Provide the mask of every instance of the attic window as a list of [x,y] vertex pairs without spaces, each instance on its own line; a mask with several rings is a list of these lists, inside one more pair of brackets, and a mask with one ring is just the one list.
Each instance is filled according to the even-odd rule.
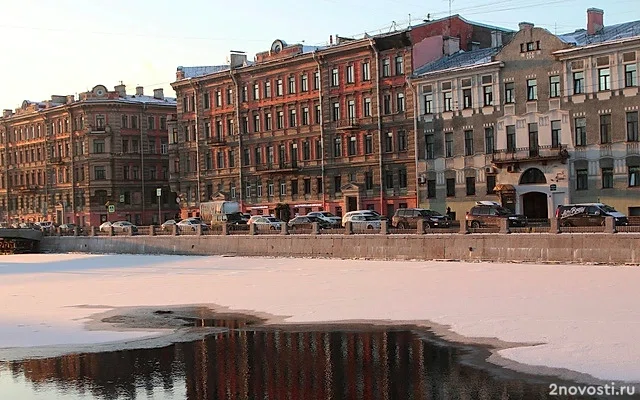
[[492,83],[492,75],[484,75],[486,76],[482,76],[482,84],[487,84]]
[[628,53],[624,53],[623,56],[623,62],[628,62],[635,61],[636,59],[636,53],[634,52],[630,52]]
[[471,85],[471,79],[462,79],[461,84],[462,87],[470,87]]
[[431,93],[432,91],[432,86],[430,85],[426,85],[424,86],[423,87],[423,93]]
[[597,62],[597,66],[604,66],[609,65],[609,57],[607,56],[603,57],[598,57],[596,61]]
[[534,42],[528,42],[526,45],[527,51],[533,51],[535,50],[534,46]]
[[571,64],[571,69],[574,70],[580,70],[584,68],[584,63],[581,59],[581,61],[573,61]]
[[442,90],[450,90],[451,88],[451,82],[443,82],[442,85]]

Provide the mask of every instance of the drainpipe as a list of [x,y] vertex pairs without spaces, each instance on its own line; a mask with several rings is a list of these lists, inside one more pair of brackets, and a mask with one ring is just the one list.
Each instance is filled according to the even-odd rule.
[[238,192],[239,194],[239,200],[240,208],[244,213],[244,204],[243,187],[242,160],[242,135],[240,131],[240,119],[239,115],[240,111],[240,98],[239,93],[240,87],[235,73],[232,68],[230,71],[230,75],[234,83],[235,91],[235,122],[237,131],[238,139],[238,162],[239,188]]
[[322,209],[327,211],[326,206],[325,164],[324,135],[323,101],[322,86],[321,62],[317,54],[317,50],[313,52],[313,57],[317,64],[317,70],[319,78],[319,95],[318,93],[320,112],[320,132],[321,154],[321,169],[322,191]]
[[4,158],[5,162],[3,166],[4,177],[3,179],[4,187],[7,193],[6,198],[5,207],[6,205],[6,217],[5,221],[8,223],[10,221],[9,208],[10,210],[9,203],[9,185],[8,170],[9,166],[8,159],[8,147],[9,129],[9,125],[5,120],[2,124],[4,128],[4,138],[3,142],[4,148],[3,153],[4,151]]
[[76,215],[75,194],[75,174],[74,151],[74,138],[73,119],[73,115],[71,111],[70,107],[66,107],[66,109],[69,121],[68,125],[70,138],[69,143],[71,159],[70,173],[71,177],[71,197],[72,219],[73,223],[77,225]]
[[383,168],[382,129],[382,121],[380,99],[380,72],[379,67],[380,63],[379,61],[380,55],[376,47],[373,39],[369,39],[369,43],[375,55],[376,61],[376,93],[377,99],[376,104],[378,137],[379,153],[379,168],[380,200],[380,207],[381,205],[380,213],[384,215],[384,183]]
[[146,115],[147,105],[146,103],[143,103],[142,111],[141,111],[139,124],[140,128],[140,145],[141,167],[141,194],[142,198],[141,209],[141,222],[144,226],[144,222],[145,214],[144,216],[145,208],[145,200],[146,202],[145,193],[145,177],[144,154],[144,145],[143,126],[144,116]]
[[43,116],[45,141],[44,139],[45,146],[44,151],[44,185],[45,193],[44,206],[43,220],[47,220],[44,218],[47,217],[49,213],[49,191],[48,193],[49,180],[48,161],[50,157],[47,156],[48,149],[49,145],[49,133],[48,120],[47,116]]
[[198,112],[199,114],[198,100],[199,98],[196,84],[192,81],[190,81],[191,86],[194,90],[194,97],[195,123],[196,150],[196,172],[197,184],[196,199],[199,208],[201,200],[200,162],[200,158],[199,129],[199,123]]
[[417,90],[417,84],[414,84],[410,76],[406,76],[406,81],[411,90],[413,97],[414,112],[413,121],[414,137],[415,177],[416,199],[416,206],[420,208],[419,177],[419,166],[418,159],[419,161],[418,132],[418,122],[419,112]]

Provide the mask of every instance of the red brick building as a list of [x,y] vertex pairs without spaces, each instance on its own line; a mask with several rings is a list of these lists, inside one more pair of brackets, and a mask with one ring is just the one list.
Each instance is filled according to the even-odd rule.
[[[125,85],[119,85],[112,91],[98,84],[91,91],[75,96],[52,96],[51,100],[40,102],[24,101],[21,107],[15,110],[4,110],[0,123],[0,219],[9,222],[30,222],[49,220],[58,223],[72,223],[97,226],[103,221],[128,220],[136,224],[157,223],[159,210],[156,189],[161,188],[160,208],[161,218],[173,217],[176,211],[175,198],[168,189],[168,146],[167,115],[175,110],[175,99],[165,98],[161,89],[154,90],[153,96],[144,95],[142,87],[136,87],[136,95],[126,95]],[[109,214],[107,204],[113,205],[113,212]]]

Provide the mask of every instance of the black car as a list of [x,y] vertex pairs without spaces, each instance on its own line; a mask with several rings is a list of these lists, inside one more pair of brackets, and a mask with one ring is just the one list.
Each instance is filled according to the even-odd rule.
[[318,223],[319,228],[322,229],[331,228],[331,224],[317,217],[311,216],[298,216],[287,222],[287,224],[290,230],[294,231],[297,229],[312,229],[313,224],[314,222]]
[[500,226],[500,221],[507,218],[509,227],[525,227],[528,223],[526,216],[517,214],[495,202],[477,202],[475,206],[467,213],[466,218],[471,228],[477,228],[489,226]]

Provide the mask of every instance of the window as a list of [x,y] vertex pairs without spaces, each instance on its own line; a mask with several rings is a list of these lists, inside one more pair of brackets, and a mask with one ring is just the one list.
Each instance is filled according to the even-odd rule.
[[598,69],[598,89],[599,91],[603,91],[610,90],[610,69],[608,68],[602,68]]
[[317,159],[321,159],[323,155],[323,150],[322,141],[320,140],[316,140],[315,143],[315,158]]
[[573,90],[574,94],[580,94],[584,93],[584,88],[585,90],[584,83],[584,73],[585,72],[582,71],[578,72],[574,72],[573,75]]
[[493,86],[489,85],[487,86],[483,86],[484,98],[484,106],[492,106],[493,104]]
[[391,190],[394,188],[393,172],[389,170],[388,169],[385,173],[384,178],[385,184],[384,184],[386,189]]
[[334,177],[334,193],[340,193],[341,191],[341,176],[339,175],[335,176]]
[[335,87],[339,85],[339,71],[337,68],[333,68],[331,72],[331,86]]
[[516,129],[515,125],[508,125],[507,127],[506,125],[507,146],[507,151],[513,152],[516,148]]
[[373,152],[373,135],[371,134],[366,134],[365,137],[365,154],[372,154]]
[[222,151],[218,151],[216,156],[217,168],[224,168],[225,161],[224,158],[224,154]]
[[245,117],[242,117],[242,133],[249,133],[249,121],[247,116],[243,116]]
[[267,163],[270,165],[274,164],[275,161],[274,148],[273,146],[268,146],[267,149]]
[[302,110],[302,125],[305,126],[309,125],[309,108],[307,107],[303,107]]
[[246,167],[246,165],[250,165],[250,149],[246,148],[245,147],[243,154],[243,163]]
[[426,150],[425,155],[426,159],[434,159],[435,157],[435,136],[436,135],[432,134],[425,135]]
[[314,72],[314,90],[318,90],[320,87],[320,75],[318,71]]
[[587,137],[586,136],[586,118],[575,118],[575,146],[585,146]]
[[600,116],[600,140],[602,144],[611,143],[611,114],[605,114]]
[[466,130],[468,131],[464,131],[465,143],[465,156],[470,156],[474,154],[473,141],[473,131],[471,130]]
[[323,181],[321,177],[317,177],[319,178],[316,178],[316,182],[317,192],[319,194],[323,193]]
[[362,80],[365,81],[369,81],[370,79],[370,66],[369,62],[366,62],[362,63]]
[[552,98],[559,97],[560,95],[560,77],[558,76],[551,76],[550,79],[550,97]]
[[630,87],[637,86],[637,66],[634,62],[634,64],[629,64],[625,65],[625,87]]
[[298,180],[296,179],[292,179],[291,182],[291,194],[294,195],[298,195]]
[[631,142],[635,142],[639,141],[638,122],[638,111],[632,112],[626,112],[627,130],[627,141]]
[[356,155],[357,145],[357,139],[355,136],[351,136],[349,139],[348,150],[348,154],[349,156],[353,156]]
[[455,197],[455,178],[447,178],[446,181],[446,196],[449,197]]
[[309,178],[305,178],[303,182],[303,186],[304,194],[307,195],[311,194],[311,179]]
[[210,91],[209,93],[208,91],[203,93],[203,105],[204,109],[209,109],[210,107]]
[[530,101],[536,100],[538,99],[537,92],[537,80],[535,79],[528,79],[527,82],[527,100]]
[[529,155],[532,157],[536,157],[539,155],[538,124],[536,123],[528,123],[529,143]]
[[475,177],[466,177],[466,195],[469,196],[474,196],[476,193],[476,184]]
[[398,130],[398,151],[407,151],[407,136],[406,131],[402,130]]
[[397,112],[404,112],[405,110],[405,100],[404,93],[398,93],[396,99],[396,106]]
[[296,92],[296,80],[294,76],[290,76],[288,80],[288,93],[291,94],[295,94]]
[[[231,89],[227,89],[226,93],[227,101],[227,105],[231,105],[234,103],[233,96],[233,90]],[[221,98],[220,100],[220,106],[221,104]]]
[[300,84],[301,90],[302,92],[306,92],[309,90],[308,85],[308,75],[305,73],[304,72],[301,76],[301,80]]
[[406,169],[400,169],[398,172],[398,179],[399,187],[402,189],[406,189],[407,185],[407,173]]
[[369,98],[364,98],[363,101],[363,113],[364,117],[370,117],[371,115],[371,99]]
[[390,66],[390,60],[387,58],[383,60],[382,67],[382,77],[388,77],[391,75]]
[[267,80],[264,85],[264,97],[266,98],[270,98],[271,96],[271,81],[269,80]]
[[271,113],[265,113],[265,130],[269,131],[272,130],[272,118]]
[[349,123],[355,123],[356,121],[356,112],[355,101],[353,100],[349,100],[347,104],[347,117],[349,121]]
[[365,173],[365,190],[373,190],[373,182],[374,184],[373,173],[368,171],[366,172]]
[[281,196],[286,195],[287,192],[286,187],[286,183],[282,182],[280,184],[280,194]]
[[105,141],[103,140],[94,140],[93,143],[93,153],[99,154],[100,153],[104,153],[105,151]]
[[235,166],[235,154],[234,150],[229,150],[228,153],[228,163],[230,168],[234,168]]
[[401,56],[396,56],[395,61],[395,71],[396,75],[400,75],[404,74],[403,61],[403,57]]
[[167,130],[166,121],[166,117],[160,117],[160,130],[164,130],[163,131]]
[[260,115],[257,113],[256,112],[253,116],[253,122],[254,132],[259,132],[260,130]]
[[431,93],[424,93],[423,98],[424,114],[432,114],[433,112],[433,94]]
[[[212,169],[213,165],[213,158],[211,153],[209,152],[207,152],[205,156],[205,170],[209,170]],[[126,166],[125,168],[127,168]]]
[[303,160],[310,160],[311,158],[311,145],[309,141],[307,140],[306,139],[303,143],[302,151],[303,155]]
[[393,133],[391,132],[387,132],[387,133],[385,136],[385,152],[392,152],[393,150]]
[[340,106],[339,102],[334,102],[332,108],[332,120],[334,121],[338,121],[340,118]]
[[95,180],[105,180],[106,178],[106,172],[105,167],[101,166],[95,166],[94,169]]
[[260,88],[258,83],[254,83],[253,88],[253,100],[259,100],[260,96]]
[[267,184],[267,193],[268,197],[273,197],[274,195],[274,186],[273,182],[269,181]]
[[557,148],[560,147],[561,141],[560,143],[561,133],[561,121],[559,120],[553,120],[555,121],[551,121],[551,143],[553,148]]
[[445,157],[449,158],[454,156],[453,155],[453,133],[446,133],[445,136]]
[[130,167],[128,166],[123,166],[123,179],[125,180],[129,180],[130,178]]
[[354,69],[353,65],[348,65],[346,68],[346,83],[353,83],[355,82],[354,73]]
[[602,188],[604,189],[609,188],[613,188],[613,169],[611,168],[602,168]]
[[320,105],[316,105],[314,106],[315,122],[316,124],[320,124],[321,122],[321,110]]
[[334,140],[334,156],[335,158],[343,156],[342,155],[342,149],[341,144],[342,142],[340,137],[336,137]]
[[297,113],[295,109],[290,109],[289,112],[289,126],[292,127],[296,127],[297,125]]
[[248,89],[246,85],[242,87],[241,96],[241,101],[243,102],[247,102],[248,100]]
[[505,83],[505,103],[514,103],[515,101],[515,84],[512,82],[508,82],[510,83]]
[[211,127],[210,122],[205,122],[204,125],[205,136],[206,138],[210,138],[211,136]]
[[279,129],[283,129],[284,127],[284,112],[282,111],[278,111],[277,114],[276,128]]
[[485,128],[485,150],[486,154],[492,154],[495,150],[495,143],[494,130],[494,126]]
[[276,96],[282,96],[283,94],[283,81],[282,79],[278,79],[276,83],[277,83],[276,88]]
[[436,198],[436,180],[427,180],[427,198]]
[[445,112],[452,111],[452,92],[450,91],[443,93],[444,105],[444,107],[443,108]]
[[496,175],[487,175],[486,178],[486,194],[495,194],[496,179]]
[[629,186],[632,187],[639,187],[640,185],[640,166],[629,166],[628,168],[629,180]]
[[391,114],[391,95],[387,94],[386,93],[383,97],[383,113],[386,114]]
[[586,169],[578,169],[576,172],[577,176],[576,183],[576,190],[587,190],[588,188],[588,170]]
[[471,89],[463,89],[463,108],[465,109],[472,108],[472,98]]

